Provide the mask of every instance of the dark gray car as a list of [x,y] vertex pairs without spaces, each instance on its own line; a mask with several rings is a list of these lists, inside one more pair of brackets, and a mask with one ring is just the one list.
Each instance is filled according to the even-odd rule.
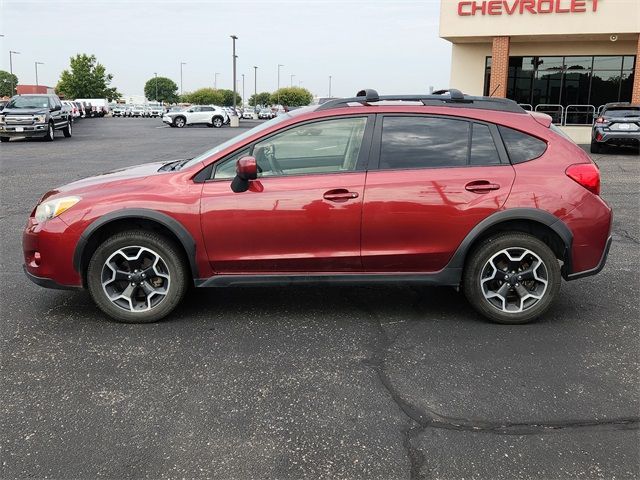
[[630,145],[640,149],[640,105],[625,103],[610,103],[605,106],[600,115],[595,121],[592,128],[591,153],[599,153],[603,145]]
[[0,141],[7,142],[13,137],[42,137],[46,140],[53,141],[55,134],[55,130],[62,130],[65,137],[72,137],[72,116],[70,111],[64,108],[57,95],[49,94],[30,94],[28,95],[15,95],[0,113]]

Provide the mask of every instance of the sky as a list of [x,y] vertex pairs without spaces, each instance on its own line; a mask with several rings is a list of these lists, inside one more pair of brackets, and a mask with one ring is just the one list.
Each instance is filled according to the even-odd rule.
[[333,96],[351,96],[363,88],[373,88],[382,94],[428,93],[430,85],[437,89],[449,87],[451,45],[438,37],[440,0],[407,1],[403,0],[297,0],[264,1],[162,0],[0,0],[1,69],[9,72],[9,50],[18,51],[20,55],[13,55],[13,70],[21,83],[35,84],[35,61],[44,62],[38,68],[39,83],[55,87],[62,70],[69,67],[69,58],[78,53],[94,54],[114,77],[112,84],[125,96],[142,94],[144,83],[155,74],[172,78],[180,88],[180,62],[187,62],[183,67],[183,91],[187,92],[203,87],[213,87],[216,71],[218,88],[232,88],[232,35],[239,36],[236,45],[239,91],[242,96],[242,74],[245,74],[245,90],[247,99],[254,90],[254,65],[257,66],[257,91],[274,91],[278,83],[278,63],[283,65],[280,69],[280,86],[299,85],[319,96],[328,96],[330,74]]

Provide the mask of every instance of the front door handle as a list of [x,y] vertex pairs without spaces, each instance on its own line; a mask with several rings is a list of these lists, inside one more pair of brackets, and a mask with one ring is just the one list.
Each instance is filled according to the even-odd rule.
[[469,183],[465,185],[465,190],[475,193],[487,193],[493,190],[497,190],[500,188],[500,184],[495,184],[485,180],[474,181]]
[[356,192],[352,192],[345,189],[335,189],[327,191],[323,194],[323,198],[330,201],[337,202],[344,202],[348,200],[357,198],[360,195]]

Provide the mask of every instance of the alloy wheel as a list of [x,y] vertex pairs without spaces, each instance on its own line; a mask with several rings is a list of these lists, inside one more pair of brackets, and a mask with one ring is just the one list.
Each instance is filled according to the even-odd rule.
[[482,268],[480,276],[480,286],[485,299],[495,308],[506,313],[517,313],[527,311],[539,302],[546,293],[549,280],[549,273],[546,266],[539,256],[530,249],[514,247],[501,250],[493,255]]
[[134,246],[130,246],[121,248],[109,256],[102,267],[101,280],[104,292],[109,300],[115,305],[124,310],[131,312],[143,312],[151,310],[164,300],[170,288],[170,274],[166,263],[158,253],[146,247]]

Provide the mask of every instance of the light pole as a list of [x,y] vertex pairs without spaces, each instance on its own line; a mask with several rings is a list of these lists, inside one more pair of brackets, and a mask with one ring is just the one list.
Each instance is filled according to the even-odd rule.
[[38,79],[38,65],[44,65],[44,63],[42,62],[36,61],[35,64],[35,70],[36,86],[40,85],[39,84]]
[[330,99],[331,95],[331,87],[332,77],[333,76],[329,75],[329,91],[328,96]]
[[257,66],[253,66],[254,70],[254,111],[256,110],[257,104],[257,71],[258,67]]
[[214,75],[214,89],[217,89],[217,80],[219,74],[220,76],[220,73],[219,72],[215,72]]
[[279,98],[280,91],[279,93],[280,85],[280,68],[284,66],[283,64],[278,64],[277,86],[277,101],[279,106],[280,104],[280,96]]
[[235,35],[231,35],[233,46],[233,115],[231,121],[231,127],[238,127],[239,125],[236,110],[236,62],[237,58],[236,53],[236,40],[239,38]]
[[185,63],[187,62],[180,62],[180,90],[181,96],[183,93],[183,65],[187,64]]
[[155,101],[158,102],[158,87],[157,72],[154,72],[155,80]]
[[20,52],[14,51],[9,51],[10,60],[10,64],[11,84],[12,88],[11,91],[11,95],[9,96],[13,96],[15,88],[14,82],[13,80],[12,61],[12,55],[15,54],[20,54]]
[[242,98],[242,103],[244,106],[245,98],[245,73],[241,74],[242,78],[242,93],[243,91]]
[[297,75],[293,74],[290,74],[290,86],[293,87],[293,78]]

